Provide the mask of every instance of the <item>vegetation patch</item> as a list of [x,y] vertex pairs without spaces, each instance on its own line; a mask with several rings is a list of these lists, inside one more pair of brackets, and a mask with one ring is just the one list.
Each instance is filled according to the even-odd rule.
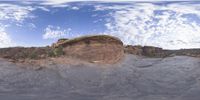
[[112,36],[106,35],[92,35],[88,36],[84,36],[72,39],[64,39],[59,41],[63,41],[61,42],[58,41],[56,46],[55,44],[55,47],[61,46],[72,45],[73,44],[81,41],[87,43],[85,44],[90,44],[90,41],[88,40],[97,40],[103,42],[105,42],[105,40],[111,40],[121,44],[123,44],[120,39],[117,38]]
[[54,48],[53,52],[56,57],[63,55],[64,55],[63,47],[62,46],[58,46],[60,47]]

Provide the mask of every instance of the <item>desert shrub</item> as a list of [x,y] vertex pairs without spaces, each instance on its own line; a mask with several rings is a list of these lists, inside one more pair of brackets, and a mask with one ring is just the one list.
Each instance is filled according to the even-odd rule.
[[37,59],[38,57],[39,56],[35,53],[37,52],[32,52],[29,56],[30,59]]
[[85,42],[88,46],[90,44],[90,40],[85,40]]
[[23,51],[20,52],[15,55],[16,59],[21,59],[19,58],[24,59],[28,57],[28,53]]
[[62,46],[58,46],[60,47],[54,48],[53,52],[55,56],[59,56],[64,55],[63,47]]
[[51,57],[55,57],[57,55],[55,55],[53,50],[51,50],[48,52],[48,56]]
[[68,40],[67,38],[62,38],[58,40],[58,44],[60,42],[64,42]]

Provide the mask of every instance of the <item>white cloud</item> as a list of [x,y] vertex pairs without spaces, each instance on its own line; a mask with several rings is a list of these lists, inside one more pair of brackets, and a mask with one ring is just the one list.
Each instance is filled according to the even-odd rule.
[[198,16],[200,22],[200,4],[195,4],[191,5],[186,3],[175,3],[163,6],[157,5],[155,5],[151,3],[136,3],[138,4],[130,5],[120,5],[110,6],[98,5],[96,6],[96,10],[115,10],[111,13],[110,14],[111,18],[109,19],[105,25],[107,28],[107,34],[119,37],[120,38],[127,44],[140,45],[148,45],[161,47],[167,49],[193,48],[200,48],[200,26],[196,20],[191,20],[193,15],[194,16]]
[[50,10],[45,7],[41,6],[37,7],[37,8],[42,10],[45,11],[49,12]]
[[9,37],[8,33],[5,32],[5,27],[7,26],[0,24],[0,48],[13,46],[14,45],[11,40],[10,35]]
[[14,21],[21,22],[26,18],[31,18],[35,16],[31,16],[30,13],[30,12],[34,10],[36,8],[30,7],[32,6],[28,6],[24,7],[26,6],[22,6],[11,4],[0,4],[0,20],[10,20]]
[[36,29],[37,28],[35,24],[31,23],[29,23],[28,26],[30,29]]
[[74,6],[70,8],[73,10],[79,10],[81,8]]
[[48,5],[54,7],[68,7],[69,5],[65,3],[69,2],[66,0],[47,0],[45,1],[44,1],[40,4],[42,5],[46,5],[44,6]]
[[69,28],[66,30],[64,29],[63,31],[59,26],[55,27],[51,25],[48,25],[44,31],[46,32],[43,34],[43,39],[52,39],[64,37],[72,30]]
[[[88,0],[87,1],[105,2],[130,2],[134,1],[141,2],[151,2],[166,1],[199,1],[197,0]],[[67,3],[71,2],[75,2],[86,1],[87,0],[84,0],[47,0],[42,4],[49,5],[58,5]]]

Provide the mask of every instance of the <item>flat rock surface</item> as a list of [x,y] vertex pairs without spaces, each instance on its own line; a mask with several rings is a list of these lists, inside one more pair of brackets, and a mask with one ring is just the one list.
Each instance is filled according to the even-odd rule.
[[1,100],[200,100],[200,59],[191,57],[183,56],[179,56],[164,58],[148,58],[140,57],[132,55],[126,55],[124,60],[116,64],[111,65],[89,64],[63,65],[65,64],[52,64],[47,67],[49,68],[37,69],[32,69],[32,66],[24,68],[24,65],[15,64],[4,60],[0,58],[0,96]]

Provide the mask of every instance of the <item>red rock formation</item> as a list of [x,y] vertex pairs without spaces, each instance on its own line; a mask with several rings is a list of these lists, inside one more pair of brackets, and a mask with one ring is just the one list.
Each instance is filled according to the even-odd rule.
[[136,55],[143,55],[143,51],[142,46],[137,46],[127,45],[127,47],[126,45],[124,49],[126,54],[127,53],[128,53]]
[[85,37],[77,38],[70,40],[68,40],[58,45],[57,46],[57,47],[62,46],[66,57],[71,57],[76,58],[87,61],[91,62],[106,63],[115,63],[119,61],[124,56],[124,52],[123,43],[117,38],[105,35],[99,35],[97,36],[89,36]]
[[125,52],[131,54],[142,56],[155,57],[164,57],[170,54],[169,53],[169,52],[165,50],[164,50],[161,48],[151,46],[147,46],[141,47],[143,46],[136,46],[129,45],[125,46]]

